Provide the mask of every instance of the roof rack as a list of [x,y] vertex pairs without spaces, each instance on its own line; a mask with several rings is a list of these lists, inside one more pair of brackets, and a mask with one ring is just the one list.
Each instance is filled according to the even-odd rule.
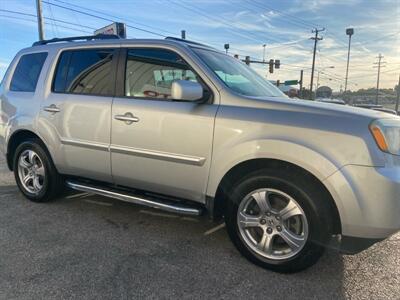
[[200,43],[189,40],[173,37],[171,37],[169,36],[164,39],[169,40],[173,40],[182,42],[190,44],[203,46],[210,47],[210,46]]
[[50,43],[65,42],[69,42],[83,40],[89,41],[90,40],[102,40],[115,39],[119,39],[120,37],[116,35],[100,34],[96,34],[98,35],[86,36],[69,37],[63,38],[55,38],[48,40],[44,40],[35,42],[31,45],[34,46],[45,45]]

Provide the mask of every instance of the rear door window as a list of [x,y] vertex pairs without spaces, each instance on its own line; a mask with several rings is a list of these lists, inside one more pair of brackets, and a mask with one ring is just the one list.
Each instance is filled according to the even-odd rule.
[[63,52],[59,59],[53,83],[53,91],[59,93],[85,94],[92,95],[101,95],[112,96],[113,92],[112,61],[115,49],[91,49],[89,50],[68,50]]
[[42,52],[40,53],[35,53],[23,55],[20,59],[16,67],[13,75],[11,80],[10,89],[11,91],[24,92],[35,92],[37,84],[42,68],[47,56],[47,52]]

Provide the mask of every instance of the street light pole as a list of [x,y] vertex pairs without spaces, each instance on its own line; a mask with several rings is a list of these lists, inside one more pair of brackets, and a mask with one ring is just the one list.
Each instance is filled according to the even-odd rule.
[[266,50],[266,44],[263,44],[263,62],[265,62]]
[[399,79],[397,87],[397,94],[396,105],[395,109],[397,113],[399,113],[399,109],[400,95],[400,73],[399,75]]
[[344,92],[348,91],[347,90],[348,73],[349,69],[350,52],[351,42],[351,38],[354,33],[354,29],[352,28],[348,28],[347,30],[346,28],[346,33],[349,37],[348,51],[347,62],[346,74],[345,81],[345,85]]

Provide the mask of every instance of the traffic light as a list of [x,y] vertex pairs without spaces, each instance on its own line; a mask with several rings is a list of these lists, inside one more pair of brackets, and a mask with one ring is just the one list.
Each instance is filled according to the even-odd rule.
[[280,69],[280,60],[275,60],[275,67],[276,69]]
[[245,59],[245,63],[248,65],[250,65],[250,56],[246,56]]
[[224,48],[226,51],[227,54],[230,47],[230,44],[224,44]]
[[274,69],[274,60],[272,59],[270,59],[269,64],[269,73],[273,73]]

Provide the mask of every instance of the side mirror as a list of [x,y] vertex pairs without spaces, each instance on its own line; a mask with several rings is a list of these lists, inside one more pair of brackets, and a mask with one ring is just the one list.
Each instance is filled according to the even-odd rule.
[[203,87],[197,82],[195,82],[187,80],[177,80],[172,83],[171,92],[172,99],[177,100],[195,101],[200,99],[203,98]]

